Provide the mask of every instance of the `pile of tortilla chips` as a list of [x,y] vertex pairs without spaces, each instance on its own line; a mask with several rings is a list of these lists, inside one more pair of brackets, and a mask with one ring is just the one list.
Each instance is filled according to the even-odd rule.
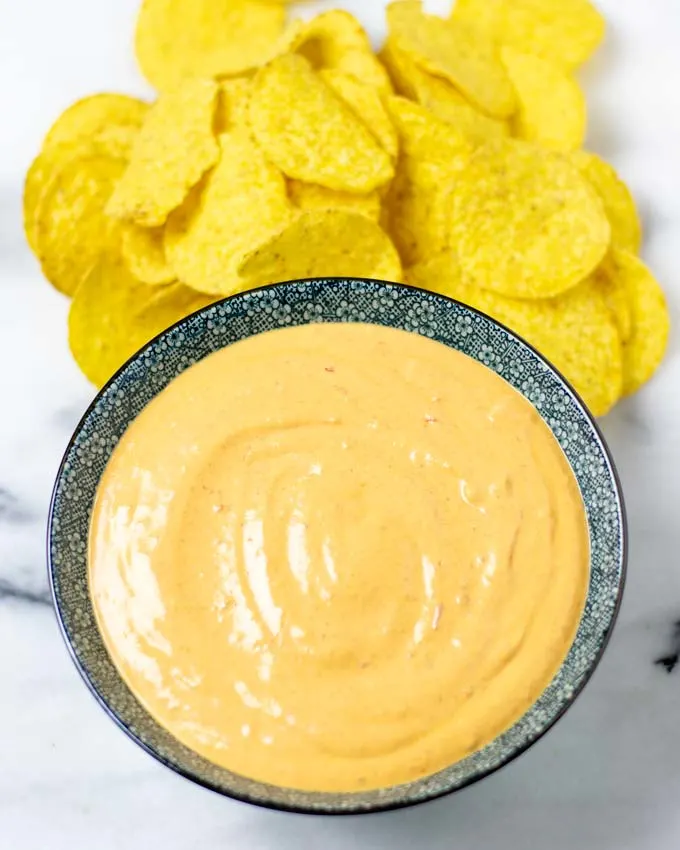
[[536,346],[570,381],[599,416],[650,378],[662,359],[670,325],[662,290],[638,257],[642,229],[631,194],[610,165],[583,149],[587,108],[573,70],[589,58],[603,37],[604,21],[588,0],[458,0],[449,20],[425,14],[418,0],[396,0],[387,9],[388,38],[377,56],[360,24],[347,12],[332,9],[309,21],[296,20],[284,3],[271,0],[143,0],[134,41],[140,69],[160,94],[153,104],[120,94],[98,94],[75,103],[55,122],[25,180],[24,211],[27,238],[52,285],[73,298],[69,321],[70,347],[85,375],[101,386],[138,347],[179,318],[218,298],[274,281],[317,276],[359,276],[411,283],[461,300],[500,320]]

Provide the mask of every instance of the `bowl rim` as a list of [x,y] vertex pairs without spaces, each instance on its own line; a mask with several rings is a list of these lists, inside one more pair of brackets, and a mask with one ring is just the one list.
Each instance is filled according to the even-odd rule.
[[[107,715],[126,736],[149,755],[184,779],[226,798],[274,811],[282,811],[296,814],[348,816],[386,812],[421,805],[463,790],[500,771],[525,753],[551,730],[573,705],[593,676],[609,644],[620,613],[628,575],[629,537],[627,514],[621,481],[615,462],[601,428],[579,394],[561,372],[530,343],[506,325],[482,311],[452,297],[410,284],[356,276],[331,276],[293,279],[271,283],[219,298],[182,318],[157,334],[131,355],[96,393],[79,420],[71,435],[61,458],[52,489],[48,511],[46,535],[46,563],[51,601],[59,630],[70,657],[87,689]],[[473,315],[477,315],[499,328],[526,347],[536,359],[550,370],[573,397],[594,433],[611,473],[620,521],[620,576],[609,623],[599,646],[579,684],[545,727],[532,738],[514,749],[498,763],[464,779],[454,787],[429,791],[417,800],[405,795],[403,799],[382,802],[378,800],[370,806],[339,808],[330,804],[311,807],[252,797],[235,789],[222,787],[172,762],[133,732],[99,691],[90,677],[88,669],[79,659],[66,629],[55,586],[52,546],[57,495],[67,461],[82,430],[104,394],[123,372],[146,351],[166,335],[180,328],[194,317],[232,300],[240,299],[252,293],[284,288],[293,285],[321,283],[332,285],[349,281],[409,290],[452,303]],[[376,323],[363,320],[367,325]],[[328,792],[315,792],[321,796]]]

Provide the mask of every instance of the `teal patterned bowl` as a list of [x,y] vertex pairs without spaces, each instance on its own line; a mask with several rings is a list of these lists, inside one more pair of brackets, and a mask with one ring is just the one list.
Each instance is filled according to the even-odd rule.
[[[96,398],[71,438],[56,480],[49,518],[48,541],[49,574],[56,610],[63,635],[80,674],[103,708],[133,740],[164,764],[197,783],[234,798],[269,807],[307,813],[356,813],[383,810],[422,802],[464,787],[508,763],[542,736],[570,706],[597,666],[614,625],[623,592],[626,557],[626,530],[622,495],[612,460],[596,424],[570,386],[531,347],[495,321],[455,301],[419,289],[376,281],[344,278],[281,283],[228,298],[188,317],[150,342],[121,369]],[[98,631],[88,591],[86,555],[89,519],[99,481],[115,444],[143,407],[182,371],[213,352],[246,337],[280,327],[316,322],[367,322],[395,327],[427,336],[481,361],[515,387],[535,406],[561,445],[576,476],[586,509],[591,549],[590,580],[586,604],[574,643],[554,679],[535,704],[513,726],[482,749],[432,776],[398,786],[356,793],[303,792],[257,782],[214,765],[178,742],[145,711],[124,683],[110,659]]]

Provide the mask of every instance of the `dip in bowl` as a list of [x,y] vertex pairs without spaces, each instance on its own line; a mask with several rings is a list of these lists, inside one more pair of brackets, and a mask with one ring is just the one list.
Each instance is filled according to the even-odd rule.
[[95,696],[133,739],[167,765],[196,782],[238,799],[293,811],[339,813],[374,811],[419,802],[456,790],[507,763],[542,735],[570,705],[598,662],[616,617],[625,571],[625,524],[620,490],[608,452],[592,419],[568,385],[533,349],[487,317],[442,296],[378,281],[338,279],[283,283],[230,298],[190,316],[146,346],[103,389],[75,432],[55,484],[49,531],[50,574],[60,623],[76,664]]

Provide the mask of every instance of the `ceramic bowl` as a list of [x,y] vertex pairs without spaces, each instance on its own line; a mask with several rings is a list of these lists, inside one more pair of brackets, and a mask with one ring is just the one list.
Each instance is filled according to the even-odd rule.
[[[49,575],[58,619],[70,653],[84,681],[108,714],[133,740],[162,763],[195,782],[233,798],[278,809],[312,813],[355,813],[383,810],[422,802],[464,787],[508,763],[540,738],[570,706],[597,666],[616,620],[624,583],[626,555],[625,517],[621,492],[612,460],[597,426],[571,387],[534,349],[493,320],[453,300],[415,288],[371,280],[338,278],[288,282],[233,296],[189,316],[153,340],[129,360],[97,396],[74,433],[59,469],[50,510],[48,536]],[[481,750],[435,774],[400,786],[354,793],[304,792],[260,783],[217,766],[182,745],[146,712],[120,677],[101,640],[88,590],[87,567],[88,524],[98,484],[115,444],[144,406],[181,372],[208,355],[243,338],[272,329],[314,322],[367,322],[399,328],[433,338],[486,364],[525,396],[539,412],[562,447],[576,476],[586,510],[591,549],[590,579],[586,603],[575,640],[560,670],[535,704],[514,725]]]

